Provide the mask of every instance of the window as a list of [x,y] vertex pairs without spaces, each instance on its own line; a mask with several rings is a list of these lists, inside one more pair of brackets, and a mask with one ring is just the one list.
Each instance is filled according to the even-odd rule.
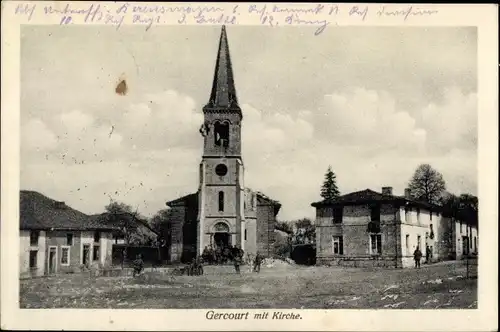
[[39,231],[31,231],[30,234],[30,245],[33,246],[38,246],[39,238]]
[[93,248],[93,261],[97,261],[99,260],[100,252],[100,246],[96,245],[94,245]]
[[433,212],[431,210],[430,213],[430,220],[432,221]]
[[474,240],[474,251],[477,252],[477,238],[475,235]]
[[223,123],[219,123],[218,121],[214,123],[214,142],[216,146],[220,146],[227,147],[229,146],[229,124],[227,121]]
[[406,234],[406,243],[405,241],[406,249],[406,254],[409,255],[411,254],[410,249],[410,235],[408,234]]
[[61,249],[61,265],[64,266],[69,266],[70,264],[70,247],[68,246],[62,246]]
[[417,247],[421,249],[422,249],[421,244],[421,237],[419,234],[417,237]]
[[224,210],[224,192],[220,191],[218,194],[218,208],[219,212],[223,212]]
[[37,267],[37,258],[38,250],[30,250],[29,263],[29,268],[32,269],[36,269]]
[[341,207],[336,207],[338,208],[334,208],[333,213],[333,223],[342,223],[343,215],[343,208]]
[[97,232],[94,232],[94,243],[99,243],[100,241],[101,235],[99,231],[95,231]]
[[405,207],[405,220],[407,223],[411,222],[411,208],[409,207]]
[[244,232],[244,239],[246,242],[247,238],[247,229],[245,229]]
[[381,234],[371,234],[370,237],[370,254],[375,255],[380,255],[382,252],[382,239]]
[[420,210],[418,207],[416,211],[417,213],[417,223],[421,224],[420,223],[421,221],[420,218]]
[[380,206],[378,205],[371,207],[371,221],[380,221]]
[[332,248],[333,254],[343,255],[343,237],[339,236],[333,236],[332,239]]
[[73,234],[69,233],[66,236],[66,245],[71,246],[73,245]]

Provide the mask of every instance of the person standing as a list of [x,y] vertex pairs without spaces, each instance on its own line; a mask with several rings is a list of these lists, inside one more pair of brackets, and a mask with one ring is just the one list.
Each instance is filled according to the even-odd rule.
[[142,259],[142,255],[140,254],[139,253],[136,257],[136,260],[134,260],[133,265],[133,275],[134,277],[141,274],[144,268],[144,263]]
[[414,256],[415,264],[415,268],[420,268],[420,261],[422,257],[422,253],[419,248],[418,245],[417,247],[413,254]]
[[431,253],[430,247],[427,244],[426,249],[426,264],[429,264],[430,263]]
[[240,249],[238,247],[234,247],[232,258],[234,263],[235,270],[237,274],[240,274],[240,266],[242,262],[242,258]]
[[255,257],[254,266],[254,272],[260,273],[261,262],[262,264],[262,258],[259,252],[258,251]]

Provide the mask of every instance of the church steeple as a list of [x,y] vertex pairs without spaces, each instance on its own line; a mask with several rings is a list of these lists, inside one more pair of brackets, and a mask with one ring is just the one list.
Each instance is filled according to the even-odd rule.
[[211,93],[209,101],[204,108],[206,110],[215,110],[234,111],[241,114],[241,111],[237,100],[236,91],[228,43],[225,26],[222,26],[216,63]]

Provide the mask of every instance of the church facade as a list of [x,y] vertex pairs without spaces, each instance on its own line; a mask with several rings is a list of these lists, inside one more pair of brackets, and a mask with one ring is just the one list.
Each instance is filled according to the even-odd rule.
[[203,109],[204,121],[200,129],[203,140],[203,152],[199,170],[199,186],[197,192],[168,202],[167,205],[170,209],[170,237],[169,241],[171,262],[186,262],[201,254],[205,247],[213,247],[237,246],[249,253],[270,256],[274,239],[274,227],[277,214],[281,207],[280,203],[259,192],[255,192],[244,186],[244,166],[241,149],[241,130],[243,115],[237,99],[226,31],[222,26],[212,88],[209,101]]

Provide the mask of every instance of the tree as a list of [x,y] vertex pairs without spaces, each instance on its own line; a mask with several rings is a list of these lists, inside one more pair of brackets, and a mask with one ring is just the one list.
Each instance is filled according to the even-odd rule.
[[122,259],[122,267],[127,258],[127,246],[132,245],[145,245],[143,244],[151,245],[154,240],[154,236],[151,231],[147,228],[147,220],[139,214],[137,210],[133,211],[131,206],[120,202],[113,201],[105,207],[106,212],[105,214],[108,222],[119,229],[119,233],[124,237],[126,246],[124,247]]
[[336,176],[334,172],[332,170],[330,165],[325,175],[325,179],[321,189],[321,197],[326,200],[332,200],[337,198],[340,194],[336,182]]
[[290,223],[285,221],[277,221],[275,224],[275,229],[278,230],[282,231],[288,234],[292,234],[294,232]]
[[417,168],[409,184],[409,189],[411,190],[411,194],[414,199],[423,201],[434,204],[438,204],[446,188],[445,182],[441,173],[434,169],[428,164],[420,164]]
[[316,234],[315,225],[310,219],[306,218],[302,218],[294,222],[297,230],[294,241],[297,244],[315,243]]
[[157,212],[152,218],[150,224],[153,230],[155,230],[160,236],[160,240],[165,246],[169,242],[171,238],[172,224],[171,220],[172,210],[170,209],[162,209]]

